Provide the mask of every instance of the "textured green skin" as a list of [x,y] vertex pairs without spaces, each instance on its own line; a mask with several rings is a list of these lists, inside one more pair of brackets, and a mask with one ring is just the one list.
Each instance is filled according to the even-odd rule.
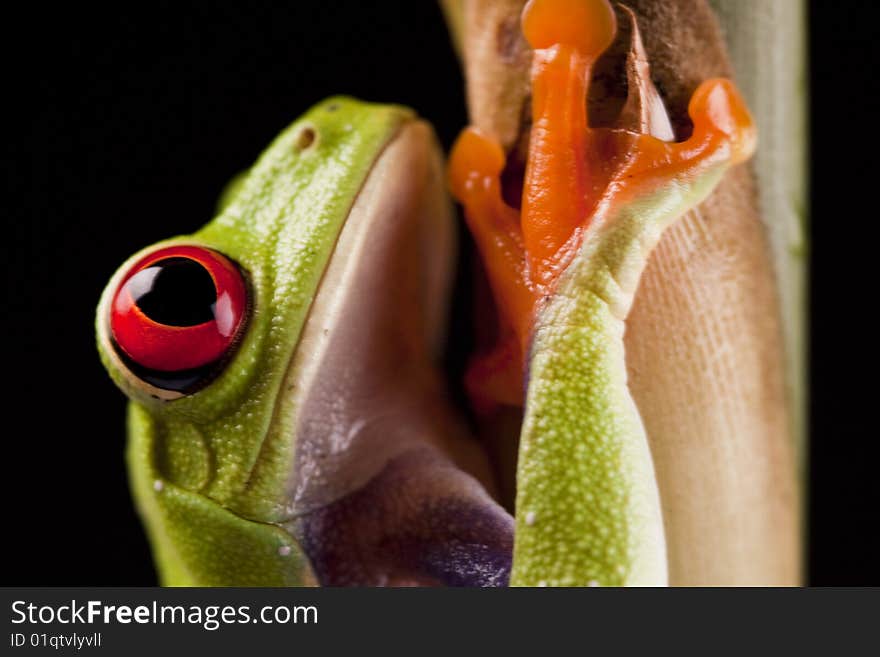
[[[127,459],[133,492],[153,548],[163,585],[292,585],[310,583],[310,567],[290,536],[274,524],[284,520],[284,486],[293,456],[292,410],[281,393],[282,383],[320,279],[351,207],[375,160],[413,113],[399,106],[368,104],[342,97],[329,99],[311,109],[276,138],[244,179],[225,192],[217,218],[193,235],[166,241],[138,253],[125,263],[105,290],[97,320],[99,336],[106,331],[106,309],[120,276],[136,259],[160,245],[182,243],[202,245],[226,254],[247,272],[253,297],[249,323],[237,351],[216,380],[196,393],[167,403],[154,399],[130,383],[98,339],[102,360],[116,383],[131,397]],[[302,129],[314,129],[315,141],[305,149],[299,147]]]
[[680,178],[655,193],[628,201],[612,213],[594,217],[577,255],[562,275],[555,293],[538,312],[533,335],[525,412],[518,464],[514,557],[511,586],[663,585],[667,583],[665,544],[658,494],[649,447],[640,415],[629,393],[623,341],[624,322],[651,249],[658,241],[664,229],[707,196],[724,172],[722,166],[712,166],[692,178]]

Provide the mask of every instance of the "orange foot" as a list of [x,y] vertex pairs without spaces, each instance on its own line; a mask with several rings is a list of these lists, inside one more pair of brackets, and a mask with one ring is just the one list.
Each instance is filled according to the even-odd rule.
[[[682,143],[669,143],[649,134],[618,128],[592,128],[588,125],[586,102],[592,67],[602,52],[610,46],[616,34],[616,17],[608,0],[530,0],[522,14],[523,33],[534,50],[531,78],[533,122],[520,212],[502,200],[500,178],[506,156],[498,143],[471,126],[460,134],[450,156],[449,177],[452,193],[464,206],[466,219],[482,257],[499,310],[502,336],[507,334],[490,354],[476,358],[466,380],[477,409],[486,409],[491,403],[522,404],[524,371],[535,315],[580,247],[591,225],[609,210],[670,184],[684,184],[721,160],[734,164],[748,158],[754,150],[756,135],[752,120],[733,83],[723,79],[705,80],[693,94],[688,109],[694,128],[691,137]],[[634,16],[633,21],[633,52],[643,52]],[[630,78],[630,94],[637,92]]]

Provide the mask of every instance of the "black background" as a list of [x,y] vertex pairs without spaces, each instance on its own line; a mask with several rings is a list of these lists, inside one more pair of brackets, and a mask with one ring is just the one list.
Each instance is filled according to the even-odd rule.
[[[155,583],[149,552],[130,500],[123,467],[124,399],[100,367],[93,341],[93,311],[105,282],[126,256],[158,239],[191,231],[209,220],[219,191],[231,176],[246,167],[280,130],[313,103],[335,92],[410,105],[434,124],[445,147],[466,122],[461,77],[437,7],[429,0],[373,3],[326,1],[218,6],[208,3],[117,5],[115,10],[31,5],[26,14],[4,21],[2,106],[14,116],[5,121],[4,193],[4,385],[2,542],[4,551],[2,585],[146,585]],[[877,157],[874,146],[878,112],[873,75],[878,63],[870,2],[828,3],[812,3],[812,277],[810,580],[811,584],[880,584],[877,462],[875,309]]]

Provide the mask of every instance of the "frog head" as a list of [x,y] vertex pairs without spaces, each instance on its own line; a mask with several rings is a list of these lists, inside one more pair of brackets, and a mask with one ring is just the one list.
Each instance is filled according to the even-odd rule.
[[506,580],[510,560],[512,519],[489,495],[488,466],[448,401],[436,367],[441,355],[455,234],[438,148],[431,128],[406,108],[334,97],[314,107],[277,137],[249,172],[224,197],[217,217],[193,235],[165,240],[132,256],[108,283],[97,312],[100,357],[116,383],[130,397],[128,459],[132,488],[154,549],[162,581],[167,584],[244,585],[427,583],[485,583]]

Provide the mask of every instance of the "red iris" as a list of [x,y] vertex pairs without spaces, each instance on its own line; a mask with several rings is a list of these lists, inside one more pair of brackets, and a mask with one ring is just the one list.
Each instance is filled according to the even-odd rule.
[[235,343],[247,313],[247,288],[240,270],[229,259],[213,250],[196,246],[171,246],[153,252],[134,264],[117,289],[111,307],[110,327],[113,339],[120,350],[137,366],[161,372],[177,372],[205,367],[221,359]]

